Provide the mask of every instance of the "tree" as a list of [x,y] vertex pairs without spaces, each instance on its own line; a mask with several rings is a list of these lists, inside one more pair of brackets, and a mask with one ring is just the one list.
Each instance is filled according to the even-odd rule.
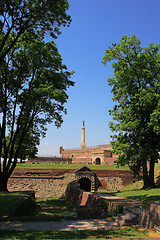
[[[29,132],[27,132],[23,140],[21,148],[19,151],[18,156],[17,156],[21,163],[28,157],[34,158],[38,152],[37,144],[38,145],[40,144],[39,137],[40,136],[36,136]],[[18,142],[19,144],[19,140],[20,139],[16,138],[16,141],[14,145],[13,155],[13,159],[15,157],[15,153],[16,153],[18,146],[19,148]],[[6,145],[8,145],[10,141],[11,135],[10,133],[7,137],[6,135]],[[2,157],[4,157],[4,153],[2,151]],[[14,131],[13,135],[15,133]]]
[[[0,115],[1,119],[0,132],[0,162],[3,152],[3,164],[0,164],[0,191],[7,191],[7,182],[13,171],[16,166],[17,160],[23,148],[24,143],[28,133],[32,132],[34,138],[41,135],[44,136],[47,129],[46,125],[53,122],[60,128],[62,121],[62,115],[67,112],[64,106],[68,98],[67,91],[68,87],[75,85],[70,79],[72,72],[67,71],[67,67],[62,63],[62,59],[59,53],[55,43],[47,34],[51,33],[51,37],[55,37],[59,30],[60,25],[65,25],[71,19],[65,12],[68,7],[67,1],[63,0],[59,1],[33,0],[10,1],[4,0],[0,9],[1,13],[0,24],[1,28],[0,43]],[[8,143],[5,139],[9,132],[10,138]],[[47,38],[51,41],[46,41]]]
[[[30,40],[35,38],[37,33],[40,29],[44,31],[47,35],[49,34],[51,37],[56,38],[60,33],[60,27],[61,25],[65,26],[70,24],[71,20],[70,16],[66,14],[66,10],[70,7],[67,0],[6,0],[2,0],[0,3],[0,32],[1,36],[0,47],[0,64],[2,63],[6,56],[14,46],[21,37],[26,41]],[[8,39],[12,33],[12,39],[8,40]]]
[[[104,64],[110,61],[115,60],[115,61],[112,65],[114,69],[114,73],[115,77],[108,79],[109,85],[112,87],[113,99],[116,103],[112,110],[110,110],[110,114],[113,118],[114,122],[110,122],[110,128],[115,134],[112,138],[112,142],[114,150],[118,155],[117,163],[122,165],[129,164],[130,167],[134,174],[139,176],[142,169],[143,173],[144,188],[155,187],[154,178],[154,168],[155,164],[159,158],[160,146],[160,54],[159,52],[160,44],[155,45],[152,43],[146,48],[140,47],[141,41],[134,35],[130,37],[123,36],[119,44],[112,44],[112,47],[108,48],[102,62]],[[147,168],[147,164],[149,164],[149,169]]]

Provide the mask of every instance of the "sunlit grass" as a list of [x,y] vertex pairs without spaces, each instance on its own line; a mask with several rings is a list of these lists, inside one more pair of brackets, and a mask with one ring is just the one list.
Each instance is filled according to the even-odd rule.
[[160,203],[160,188],[148,189],[142,189],[143,185],[142,181],[138,181],[136,182],[124,187],[119,191],[103,191],[103,193],[110,194],[116,196],[127,198],[143,201],[159,201]]
[[[85,165],[79,164],[39,164],[23,163],[18,163],[16,168],[22,168],[39,169],[77,169]],[[111,165],[87,165],[90,169],[97,170],[129,170],[129,167],[127,166],[122,166],[118,168],[115,164]]]
[[135,238],[147,238],[149,237],[149,233],[148,233],[145,228],[144,230],[140,230],[137,228],[126,227],[121,229],[100,230],[83,230],[77,231],[79,230],[69,231],[10,231],[0,230],[0,238],[23,239],[100,239],[105,238],[103,239],[112,238],[128,238],[126,239]]

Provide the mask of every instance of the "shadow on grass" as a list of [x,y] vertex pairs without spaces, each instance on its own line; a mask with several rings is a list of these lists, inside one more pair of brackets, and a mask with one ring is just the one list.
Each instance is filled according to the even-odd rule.
[[0,217],[1,217],[6,214],[7,214],[20,206],[24,201],[31,193],[30,191],[24,191],[20,192],[19,191],[15,192],[0,192]]
[[79,230],[69,231],[24,231],[8,231],[0,230],[0,238],[7,238],[32,239],[86,239],[93,238],[91,239],[106,238],[112,237],[121,238],[131,238],[129,237],[138,238],[144,238],[148,237],[148,234],[145,229],[144,231],[139,231],[138,228],[122,228],[124,229],[120,229],[100,230],[83,230],[77,231]]
[[124,190],[117,192],[119,191],[104,192],[100,192],[100,194],[104,194],[109,196],[115,196],[120,197],[127,198],[135,200],[144,201],[158,201],[159,203],[160,199],[160,188],[156,188],[152,189],[140,189],[134,190],[136,189],[130,190]]
[[39,206],[39,210],[37,214],[35,215],[50,215],[54,216],[62,214],[70,214],[74,212],[76,210],[73,207],[69,206],[65,200],[66,199],[37,199],[37,203]]
[[34,211],[29,215],[17,216],[13,216],[5,219],[0,217],[0,220],[3,221],[45,221],[57,221],[61,219],[63,217],[61,216],[66,216],[66,219],[71,220],[73,219],[73,215],[72,215],[75,211],[75,209],[73,207],[69,206],[65,200],[66,199],[51,199],[47,198],[49,199],[36,199],[36,203],[37,205]]
[[142,195],[140,195],[138,196],[127,197],[134,200],[147,201],[155,201],[159,202],[160,200],[160,196],[152,196]]
[[156,184],[159,188],[160,187],[160,175],[156,177]]

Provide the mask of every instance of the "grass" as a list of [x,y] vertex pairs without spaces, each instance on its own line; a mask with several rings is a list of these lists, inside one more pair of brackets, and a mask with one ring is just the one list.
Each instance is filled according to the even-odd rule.
[[138,181],[136,182],[131,184],[125,187],[124,187],[119,191],[104,191],[102,192],[108,194],[121,197],[128,198],[136,200],[145,201],[156,201],[160,202],[160,188],[150,189],[141,189],[143,185],[144,184],[140,181]]
[[13,193],[0,192],[0,216],[2,216],[11,210],[11,209],[16,208],[21,205],[22,201],[28,196],[28,192],[11,192]]
[[[27,221],[31,221],[29,220],[35,221],[61,220],[61,215],[66,216],[64,215],[68,215],[68,219],[69,218],[73,219],[73,217],[69,215],[72,214],[76,211],[73,207],[69,206],[65,200],[66,199],[51,198],[47,198],[41,199],[43,198],[36,198],[36,203],[38,207],[32,212],[32,215],[28,216],[20,216],[22,217],[14,216],[10,217],[6,219],[0,219],[3,220],[9,220],[16,221],[14,220]],[[1,217],[8,214],[6,213],[10,211],[13,209],[17,208],[21,205],[23,200],[27,197],[27,193],[25,192],[15,192],[13,193],[0,193],[0,215]]]
[[[146,201],[156,201],[160,202],[160,165],[156,164],[155,169],[155,182],[157,186],[157,188],[153,189],[142,189],[143,185],[143,183],[142,181],[138,181],[129,185],[126,186],[121,189],[119,190],[121,191],[103,191],[103,193],[104,193],[116,196],[133,199],[135,200]],[[102,194],[102,191],[101,192]]]
[[[18,163],[16,167],[17,168],[22,168],[39,169],[77,169],[85,165],[79,164],[39,164],[23,163]],[[87,165],[90,169],[97,170],[129,170],[129,167],[127,166],[120,166],[119,168],[114,164],[112,165]]]
[[85,239],[114,238],[148,238],[149,236],[148,230],[147,232],[146,229],[142,230],[139,229],[135,227],[135,228],[126,227],[124,228],[119,229],[101,230],[88,230],[60,231],[14,231],[0,230],[0,238],[23,239]]
[[39,206],[38,211],[36,211],[34,216],[32,216],[32,219],[42,220],[40,219],[47,220],[57,220],[61,219],[61,215],[69,215],[74,213],[75,211],[75,209],[73,207],[69,206],[65,200],[66,199],[58,198],[51,198],[45,199],[41,198],[37,198],[36,201],[36,202]]

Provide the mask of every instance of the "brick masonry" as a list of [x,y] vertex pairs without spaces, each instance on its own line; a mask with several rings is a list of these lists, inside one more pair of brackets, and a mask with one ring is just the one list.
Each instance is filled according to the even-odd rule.
[[[66,190],[65,197],[68,203],[73,206],[77,208],[77,211],[80,215],[89,217],[91,216],[95,216],[99,214],[101,215],[106,214],[113,214],[118,213],[124,210],[130,211],[135,214],[136,214],[137,207],[136,206],[134,200],[127,207],[127,202],[123,201],[119,202],[115,199],[109,199],[101,198],[96,195],[86,192],[79,188],[78,184],[74,181],[70,183],[69,183]],[[142,203],[142,208],[141,205],[139,208],[141,212],[141,214],[139,213],[136,217],[136,221],[139,225],[140,222],[141,227],[151,229],[153,228],[160,232],[160,202],[150,202],[142,201],[140,204]],[[106,204],[107,201],[107,209],[104,208],[104,204]],[[105,201],[103,205],[102,203],[103,201]],[[127,217],[126,215],[125,218]]]
[[115,214],[122,210],[117,204],[113,204],[110,202],[106,203],[106,201],[89,192],[86,192],[79,188],[78,183],[77,185],[76,181],[72,181],[74,182],[69,183],[67,187],[67,189],[65,193],[65,198],[68,203],[72,206],[75,207],[77,212],[79,216],[85,216],[86,218],[95,217],[106,216]]
[[144,202],[146,201],[142,202],[141,220],[141,226],[147,228],[154,228],[160,231],[160,202]]
[[117,156],[116,154],[111,152],[112,148],[113,147],[109,144],[105,144],[107,145],[98,145],[97,147],[91,148],[78,149],[68,150],[64,150],[62,146],[60,147],[60,151],[61,157],[66,158],[72,158],[72,164],[97,164],[104,165],[102,164],[108,165],[112,165],[117,158]]
[[37,164],[44,164],[42,163],[47,164],[72,164],[72,159],[70,158],[60,158],[56,157],[58,158],[54,157],[38,157],[34,158],[28,158],[28,163]]
[[[44,197],[48,198],[59,197],[64,196],[67,185],[69,182],[76,180],[75,171],[74,169],[25,169],[27,168],[20,169],[16,168],[8,182],[8,191],[26,191],[30,190],[35,191],[35,197]],[[101,190],[112,190],[121,189],[121,187],[133,182],[132,175],[129,171],[125,171],[103,170],[96,170],[95,172],[101,184],[99,188]]]

